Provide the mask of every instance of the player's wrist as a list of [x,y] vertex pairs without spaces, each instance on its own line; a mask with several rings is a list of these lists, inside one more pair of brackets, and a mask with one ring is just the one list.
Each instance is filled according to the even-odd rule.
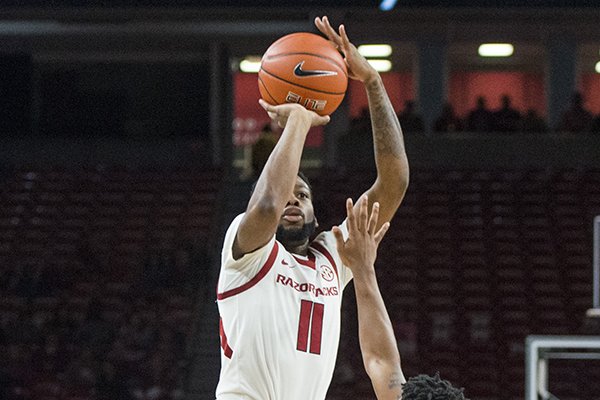
[[289,115],[288,120],[288,126],[290,123],[298,125],[297,126],[306,128],[306,133],[308,133],[308,130],[311,126],[312,120],[312,116],[308,110],[300,106],[292,111]]
[[370,74],[367,75],[363,81],[363,83],[367,89],[372,88],[370,87],[376,86],[382,83],[382,81],[381,77],[377,71],[373,70]]
[[355,279],[367,281],[371,280],[375,278],[375,272],[373,264],[363,264],[359,266],[351,267],[350,268],[353,274],[353,278]]

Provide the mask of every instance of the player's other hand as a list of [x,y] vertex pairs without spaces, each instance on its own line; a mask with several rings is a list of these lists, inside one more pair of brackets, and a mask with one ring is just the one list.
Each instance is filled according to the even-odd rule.
[[277,105],[272,105],[261,99],[259,99],[259,103],[263,109],[267,112],[270,118],[274,121],[283,129],[286,125],[288,120],[292,114],[299,114],[302,118],[306,118],[309,120],[311,127],[325,125],[330,121],[330,116],[321,116],[315,112],[307,109],[301,105],[296,103],[288,103]]
[[337,32],[331,25],[326,15],[322,17],[316,17],[314,22],[319,31],[327,37],[338,49],[344,56],[348,69],[349,77],[363,82],[367,82],[377,77],[378,73],[358,51],[356,47],[350,41],[347,35],[344,24],[340,25]]
[[363,196],[359,201],[359,207],[355,210],[351,198],[347,199],[346,203],[347,213],[347,218],[346,222],[348,231],[348,239],[344,240],[343,235],[339,227],[334,227],[333,231],[337,244],[337,248],[343,263],[351,269],[355,277],[365,272],[373,271],[374,263],[377,255],[377,251],[379,244],[390,226],[389,221],[382,225],[379,231],[375,232],[379,213],[379,203],[374,203],[369,217],[367,196]]

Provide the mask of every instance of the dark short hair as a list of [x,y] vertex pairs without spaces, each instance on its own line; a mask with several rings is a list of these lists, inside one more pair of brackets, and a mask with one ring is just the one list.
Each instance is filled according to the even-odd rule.
[[312,196],[313,194],[313,189],[311,184],[308,178],[302,171],[298,171],[298,172],[297,176],[299,177],[305,182],[309,189],[311,193]]
[[[299,177],[305,182],[309,189],[311,194],[312,197],[313,195],[313,189],[311,184],[308,178],[302,171],[298,171],[297,176]],[[257,181],[259,180],[255,180],[251,186],[250,195],[252,195],[256,187]]]
[[409,378],[407,382],[402,387],[402,400],[469,400],[464,397],[463,388],[455,388],[449,381],[441,379],[438,372],[433,376],[423,374]]

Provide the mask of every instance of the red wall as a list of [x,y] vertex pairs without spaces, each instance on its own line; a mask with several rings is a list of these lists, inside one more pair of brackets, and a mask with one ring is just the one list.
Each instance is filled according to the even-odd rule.
[[[257,81],[257,74],[253,73],[235,73],[233,77],[234,83],[233,92],[234,90],[234,144],[237,146],[254,143],[264,125],[271,122],[263,108],[257,103],[260,96]],[[307,138],[306,147],[318,147],[322,145],[323,141],[323,127],[312,128]]]
[[[236,145],[250,144],[255,141],[262,127],[270,121],[267,115],[257,102],[260,97],[257,82],[257,74],[245,73],[234,73],[234,141]],[[405,101],[414,99],[414,87],[411,73],[402,73],[393,72],[381,74],[383,81],[394,108],[397,112],[402,110]],[[367,97],[362,83],[350,79],[345,101],[349,102],[349,111],[351,118],[359,115],[363,107],[367,106]],[[319,147],[323,142],[323,128],[313,128],[309,134],[306,146],[311,147]]]
[[462,117],[466,116],[470,110],[475,107],[477,97],[484,96],[487,101],[488,109],[499,109],[501,96],[506,94],[511,97],[513,107],[524,113],[529,107],[534,109],[544,117],[546,113],[544,78],[542,74],[519,72],[488,72],[474,71],[472,72],[451,72],[448,95],[449,100],[453,105],[457,114]]
[[[542,115],[546,115],[544,80],[543,74],[520,72],[498,72],[465,71],[451,73],[449,85],[449,101],[453,104],[458,115],[465,116],[475,105],[477,96],[486,96],[489,108],[494,109],[499,108],[501,95],[507,94],[511,97],[515,108],[522,112],[532,107]],[[234,77],[234,140],[237,145],[254,142],[262,127],[270,121],[267,115],[258,104],[259,94],[256,74],[236,73]],[[381,75],[395,110],[399,112],[403,109],[405,101],[415,99],[415,87],[411,72],[390,72]],[[600,113],[600,74],[585,74],[581,80],[581,90],[587,101],[586,105],[593,113]],[[357,117],[368,103],[364,87],[360,82],[351,80],[346,94],[351,117]],[[314,128],[307,139],[307,147],[319,147],[323,142],[323,128]]]
[[580,81],[579,89],[583,96],[585,100],[584,104],[587,109],[595,115],[600,114],[600,74],[594,73],[588,73],[582,75]]

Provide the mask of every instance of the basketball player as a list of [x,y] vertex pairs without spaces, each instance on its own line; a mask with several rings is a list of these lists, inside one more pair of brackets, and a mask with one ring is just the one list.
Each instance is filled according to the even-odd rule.
[[[309,182],[299,172],[300,159],[309,128],[329,123],[329,116],[321,116],[296,104],[269,105],[261,99],[260,103],[272,120],[284,129],[257,181],[245,212],[234,219],[225,236],[217,294],[219,311],[222,355],[221,371],[216,393],[217,400],[247,399],[260,400],[324,400],[333,373],[339,340],[342,291],[352,277],[352,273],[342,261],[336,247],[336,240],[331,231],[326,231],[309,240],[317,225],[312,203],[313,195]],[[366,194],[370,202],[379,202],[377,230],[392,218],[402,200],[408,184],[408,166],[400,125],[379,75],[350,42],[342,25],[336,33],[325,17],[315,19],[316,25],[344,54],[350,77],[363,83],[367,92],[371,115],[377,178]],[[341,223],[339,230],[346,236],[346,223]]]
[[364,195],[354,208],[351,198],[346,201],[347,212],[346,227],[347,235],[338,227],[334,227],[332,231],[336,239],[338,252],[343,263],[352,271],[358,312],[359,334],[359,341],[365,369],[370,378],[378,400],[465,400],[462,390],[454,388],[448,381],[441,380],[437,373],[434,377],[419,375],[406,382],[401,368],[400,357],[392,325],[377,283],[374,267],[378,246],[389,227],[389,223],[383,224],[379,230],[375,231],[377,224],[380,204],[374,202],[370,216],[368,217],[368,200]]

